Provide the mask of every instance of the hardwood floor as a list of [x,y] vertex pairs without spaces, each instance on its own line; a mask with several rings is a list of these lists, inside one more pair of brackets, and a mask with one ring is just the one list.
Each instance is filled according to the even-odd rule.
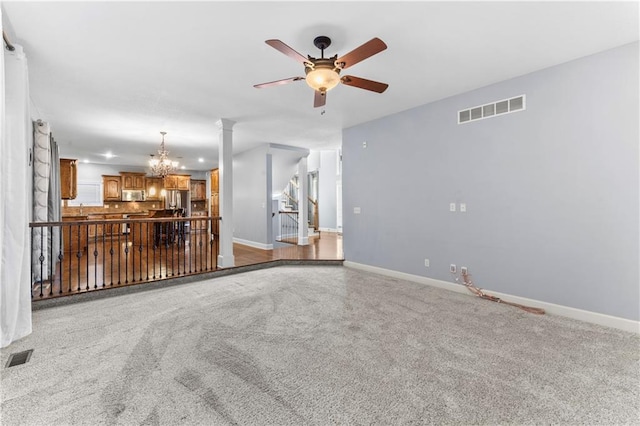
[[[92,291],[157,281],[165,279],[220,271],[216,265],[218,252],[216,245],[208,232],[193,232],[170,243],[155,245],[146,241],[129,241],[110,238],[105,240],[89,240],[88,245],[83,251],[65,254],[61,262],[56,262],[56,269],[53,279],[36,280],[31,288],[34,301],[72,295]],[[280,260],[343,260],[342,236],[335,233],[324,232],[319,236],[309,238],[309,246],[288,245],[270,250],[264,250],[240,244],[234,243],[235,267],[255,265]],[[36,276],[41,276],[36,269]]]
[[234,254],[236,266],[243,266],[267,262],[275,260],[344,260],[342,241],[342,236],[336,233],[322,232],[319,237],[309,237],[309,245],[304,246],[294,245],[289,245],[271,250],[264,250],[239,244],[234,244]]

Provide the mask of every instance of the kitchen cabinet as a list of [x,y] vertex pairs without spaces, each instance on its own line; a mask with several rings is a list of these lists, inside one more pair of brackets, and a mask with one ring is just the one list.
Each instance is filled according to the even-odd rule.
[[117,176],[103,175],[103,202],[112,201],[121,201],[121,176]]
[[197,201],[206,199],[206,180],[191,180],[190,187],[191,201]]
[[[213,218],[220,216],[219,207],[219,169],[215,169],[211,170],[210,178],[211,180],[211,199],[210,214]],[[218,236],[219,232],[219,221],[214,219],[212,222],[212,233]]]
[[60,174],[61,194],[61,198],[64,200],[75,199],[77,195],[77,159],[60,159]]
[[219,169],[216,168],[211,171],[210,179],[211,181],[211,194],[218,193],[219,193]]
[[[88,236],[90,241],[95,239],[97,236],[99,239],[100,242],[104,234],[104,230],[103,223],[89,223],[88,230]],[[89,215],[88,220],[91,221],[100,221],[104,219],[104,215]]]
[[207,217],[207,211],[192,211],[191,217],[195,219],[191,221],[191,229],[196,230],[203,230],[208,229],[209,221],[203,219]]
[[69,254],[76,254],[79,252],[83,252],[87,250],[88,241],[87,228],[86,223],[81,223],[87,221],[88,216],[62,216],[62,222],[77,222],[66,226],[62,226],[63,252]]
[[189,191],[190,187],[190,176],[188,175],[178,175],[177,189],[180,190]]
[[169,190],[177,190],[190,191],[190,175],[167,175],[164,179],[164,189]]
[[[215,218],[219,216],[220,215],[219,208],[219,195],[220,194],[216,193],[211,195],[211,216]],[[212,232],[217,235],[219,234],[219,221],[214,219],[213,221],[212,219]]]
[[[106,236],[117,235],[121,233],[122,227],[122,223],[110,223],[108,222],[104,224],[103,232]],[[105,215],[105,220],[123,219],[123,214],[111,214],[109,215]]]
[[145,173],[124,172],[120,172],[122,184],[122,188],[120,189],[127,190],[145,190]]
[[146,191],[146,201],[158,201],[162,200],[161,191],[163,188],[163,179],[158,177],[147,177],[145,181]]

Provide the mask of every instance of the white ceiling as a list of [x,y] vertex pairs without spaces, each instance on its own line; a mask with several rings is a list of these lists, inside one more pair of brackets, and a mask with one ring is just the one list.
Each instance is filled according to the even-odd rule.
[[[341,146],[341,129],[430,102],[638,40],[638,2],[320,2],[21,2],[3,1],[3,24],[13,43],[22,45],[28,58],[33,116],[48,121],[64,156],[105,163],[142,166],[159,147],[161,130],[167,131],[167,149],[191,170],[207,170],[217,163],[217,119],[226,118],[237,121],[234,130],[234,153],[265,143],[277,143],[312,149]],[[263,42],[276,37],[304,55],[320,56],[312,41],[317,35],[327,35],[334,41],[325,54],[344,54],[376,36],[387,42],[388,49],[348,69],[348,74],[388,83],[390,88],[383,95],[341,85],[328,93],[326,108],[313,109],[313,91],[302,81],[283,86],[255,89],[254,84],[305,74],[301,65]],[[109,150],[118,157],[108,160],[103,156]]]

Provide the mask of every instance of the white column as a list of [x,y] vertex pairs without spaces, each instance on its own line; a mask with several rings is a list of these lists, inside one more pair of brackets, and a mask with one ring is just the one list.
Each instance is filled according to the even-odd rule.
[[308,185],[308,172],[307,157],[304,157],[299,160],[298,167],[298,173],[299,177],[298,182],[298,211],[299,209],[298,218],[299,221],[298,226],[298,245],[309,245],[308,234],[308,195],[307,191]]
[[215,122],[219,129],[219,207],[221,220],[220,223],[220,236],[218,262],[218,267],[224,268],[229,267],[233,267],[235,264],[233,252],[233,192],[232,147],[233,133],[232,128],[235,122],[224,118]]

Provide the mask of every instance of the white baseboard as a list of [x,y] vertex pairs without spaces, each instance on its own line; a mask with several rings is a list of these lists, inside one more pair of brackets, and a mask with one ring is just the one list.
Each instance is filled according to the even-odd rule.
[[337,233],[338,231],[337,229],[333,228],[326,228],[320,227],[319,230],[323,232]]
[[[548,313],[613,328],[638,334],[640,334],[640,321],[636,321],[627,319],[551,303],[507,294],[493,291],[482,288],[488,293],[507,301],[538,308],[542,308]],[[463,285],[382,268],[349,261],[344,261],[343,266],[387,276],[395,278],[419,283],[476,297]]]
[[232,242],[236,243],[256,248],[264,250],[272,250],[273,248],[273,244],[266,244],[238,238],[234,237]]

